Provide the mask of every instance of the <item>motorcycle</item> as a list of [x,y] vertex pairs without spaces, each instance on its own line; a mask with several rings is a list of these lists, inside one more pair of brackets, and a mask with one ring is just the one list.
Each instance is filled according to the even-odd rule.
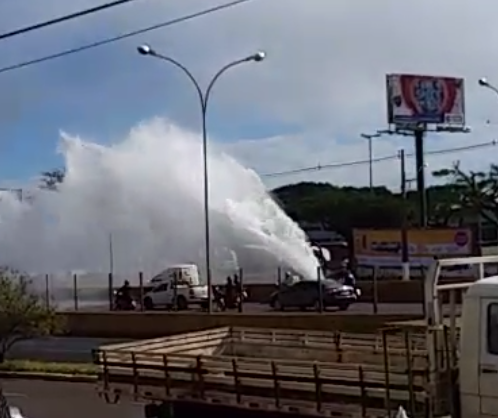
[[121,291],[115,291],[114,295],[114,299],[113,310],[118,311],[129,311],[136,310],[137,306],[136,302],[132,299],[134,298],[124,295]]
[[245,289],[241,289],[241,291],[237,292],[234,296],[233,294],[229,303],[228,298],[225,297],[226,303],[226,308],[224,309],[239,309],[242,303],[246,301],[248,299],[248,295],[246,290]]
[[240,293],[236,296],[236,300],[235,301],[237,307],[247,300],[248,296],[247,291],[244,289],[242,289]]
[[[226,310],[226,306],[225,297],[223,292],[219,287],[215,286],[214,285],[213,290],[212,297],[213,307],[217,310],[221,312],[225,311]],[[204,301],[206,302],[201,303],[201,307],[203,311],[207,311],[208,309],[208,300]]]

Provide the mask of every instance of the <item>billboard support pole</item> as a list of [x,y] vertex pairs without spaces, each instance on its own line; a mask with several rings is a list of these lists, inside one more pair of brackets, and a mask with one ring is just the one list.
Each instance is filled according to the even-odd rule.
[[[410,280],[410,267],[409,262],[408,239],[408,226],[407,211],[405,207],[403,215],[401,234],[401,251],[402,273],[402,280],[406,281]],[[405,152],[402,148],[399,153],[401,174],[401,193],[403,201],[406,206],[407,200],[407,184],[406,173],[405,156]]]
[[425,129],[422,128],[414,130],[415,142],[416,176],[417,189],[419,200],[419,227],[423,228],[427,227],[427,205],[425,181],[425,172],[424,149],[424,139]]

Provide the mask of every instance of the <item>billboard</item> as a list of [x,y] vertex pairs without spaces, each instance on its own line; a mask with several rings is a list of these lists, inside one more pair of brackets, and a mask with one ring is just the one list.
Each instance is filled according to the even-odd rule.
[[390,74],[386,76],[387,90],[388,122],[390,124],[405,126],[411,126],[421,124],[429,124],[452,127],[463,127],[465,123],[464,92],[464,82],[463,78],[442,77],[402,74]]
[[[421,276],[421,266],[428,267],[435,257],[446,258],[468,256],[474,255],[474,243],[472,230],[467,228],[449,229],[408,229],[408,248],[411,276]],[[355,260],[358,267],[358,277],[371,276],[374,267],[379,269],[381,276],[400,277],[402,272],[402,248],[401,231],[392,229],[354,229],[353,234]],[[473,275],[471,267],[466,266],[459,266],[450,271],[443,271],[443,277],[468,277]]]

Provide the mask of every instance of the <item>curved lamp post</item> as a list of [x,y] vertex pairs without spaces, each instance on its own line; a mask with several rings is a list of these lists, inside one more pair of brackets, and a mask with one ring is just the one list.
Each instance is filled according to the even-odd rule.
[[210,258],[210,234],[209,211],[209,180],[207,150],[207,129],[206,118],[208,105],[211,92],[213,87],[223,73],[232,68],[241,64],[252,62],[260,62],[264,60],[266,56],[265,52],[260,51],[254,54],[238,60],[229,63],[222,67],[213,77],[204,91],[199,83],[188,68],[173,58],[160,54],[148,45],[140,45],[137,49],[140,54],[146,56],[151,56],[166,61],[182,70],[190,80],[196,89],[201,107],[202,121],[203,168],[204,192],[205,251],[206,265],[206,270],[208,290],[208,312],[212,314],[212,282]]
[[487,79],[486,78],[482,78],[478,80],[478,84],[483,87],[485,87],[493,91],[497,94],[498,94],[498,88],[493,85],[494,84],[489,83]]

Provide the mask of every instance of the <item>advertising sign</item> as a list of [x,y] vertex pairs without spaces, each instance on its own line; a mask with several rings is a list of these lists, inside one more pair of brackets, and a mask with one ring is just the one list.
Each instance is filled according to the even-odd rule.
[[[420,276],[422,271],[421,266],[428,267],[436,257],[440,259],[445,258],[469,256],[473,255],[473,238],[471,229],[462,228],[460,229],[412,229],[408,231],[408,250],[410,267],[412,276]],[[401,260],[402,250],[401,231],[388,229],[376,230],[358,229],[353,231],[354,243],[354,253],[359,276],[371,276],[373,267],[378,268],[383,276],[401,276],[402,258]],[[448,277],[469,277],[473,274],[469,266],[458,266],[452,270],[444,271],[442,275]]]
[[403,74],[388,74],[387,81],[388,124],[407,126],[422,124],[432,124],[440,126],[463,127],[465,123],[464,94],[464,80],[461,78],[441,77]]

